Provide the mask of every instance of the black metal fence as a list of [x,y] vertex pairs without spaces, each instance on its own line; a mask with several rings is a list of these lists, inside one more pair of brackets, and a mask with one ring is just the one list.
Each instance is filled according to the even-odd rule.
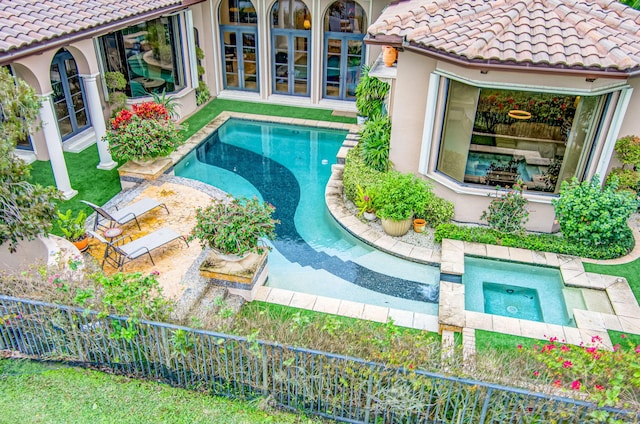
[[610,418],[628,422],[640,422],[638,413],[599,407],[589,403],[502,386],[419,371],[392,368],[359,359],[299,348],[287,347],[252,339],[154,322],[130,323],[126,318],[106,316],[76,308],[0,296],[0,349],[10,349],[45,359],[65,360],[103,367],[132,376],[164,381],[175,386],[209,391],[216,395],[245,398],[265,395],[282,408],[301,411],[344,422],[357,423],[573,423],[596,422],[594,411],[605,411]]

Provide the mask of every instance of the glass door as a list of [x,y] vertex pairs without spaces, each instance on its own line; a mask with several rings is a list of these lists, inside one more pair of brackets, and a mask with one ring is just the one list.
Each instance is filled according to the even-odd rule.
[[273,35],[273,89],[274,93],[305,96],[309,95],[308,73],[309,67],[309,42],[308,31],[274,30]]
[[222,28],[222,38],[224,57],[224,87],[230,89],[234,89],[250,91],[259,91],[258,75],[257,34],[255,28],[242,28],[234,27],[232,28]]
[[90,123],[88,113],[85,106],[85,95],[82,81],[77,71],[76,63],[71,54],[67,50],[62,50],[55,55],[50,70],[51,83],[53,92],[52,96],[54,104],[54,108],[62,140],[64,141],[88,127]]
[[355,89],[360,77],[361,67],[364,57],[364,52],[362,39],[362,35],[357,35],[341,33],[329,34],[325,40],[324,87],[324,97],[345,100],[355,100]]

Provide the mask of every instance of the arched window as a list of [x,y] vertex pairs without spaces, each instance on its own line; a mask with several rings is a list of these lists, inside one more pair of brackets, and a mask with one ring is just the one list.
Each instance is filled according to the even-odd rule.
[[271,10],[272,56],[272,89],[274,93],[305,96],[309,96],[309,86],[308,82],[311,17],[309,10],[301,0],[277,0]]
[[364,48],[363,41],[365,30],[367,26],[366,16],[362,7],[354,1],[340,0],[331,4],[325,13],[324,22],[325,39],[324,48],[324,86],[323,93],[324,97],[347,100],[355,100],[355,88],[359,80],[361,67],[364,57]]
[[50,78],[53,92],[52,97],[57,121],[60,133],[63,141],[78,133],[90,125],[88,112],[85,106],[85,97],[83,83],[78,73],[76,62],[70,52],[64,48],[57,52],[52,61],[50,69]]
[[234,89],[250,91],[259,91],[258,67],[257,28],[258,17],[253,3],[249,0],[223,0],[220,5],[219,13],[222,49],[222,57],[224,76],[224,87],[228,89]]

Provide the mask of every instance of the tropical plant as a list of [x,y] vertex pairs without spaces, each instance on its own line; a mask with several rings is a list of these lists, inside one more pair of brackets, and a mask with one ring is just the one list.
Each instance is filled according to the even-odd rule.
[[166,91],[164,88],[160,94],[153,92],[151,94],[154,103],[161,105],[165,107],[170,117],[175,120],[179,117],[177,110],[179,103],[177,99],[166,95]]
[[368,119],[360,133],[360,139],[359,143],[361,146],[362,157],[366,165],[378,171],[385,172],[390,169],[389,155],[391,131],[391,121],[388,116],[376,115]]
[[133,105],[133,111],[126,109],[121,110],[111,122],[111,130],[105,134],[104,139],[108,144],[112,155],[116,160],[146,160],[166,156],[185,142],[178,132],[183,128],[168,117],[169,113],[165,106],[154,102],[146,102],[139,105]]
[[199,78],[198,86],[196,89],[196,103],[198,106],[205,103],[211,96],[210,92],[207,85],[202,78],[205,73],[205,68],[199,63],[205,58],[204,52],[201,48],[196,46],[196,56],[198,63],[197,68],[198,80]]
[[345,165],[343,175],[343,189],[345,194],[348,199],[355,202],[357,195],[357,186],[359,185],[366,190],[376,184],[382,177],[385,174],[371,168],[364,163],[361,152],[361,146],[357,145],[348,152],[345,161]]
[[375,210],[373,206],[373,201],[375,197],[374,190],[371,188],[364,189],[363,187],[358,184],[357,187],[357,196],[354,202],[358,210],[358,217],[360,217],[365,213],[373,213]]
[[630,165],[632,169],[636,169],[640,164],[640,137],[633,135],[630,135],[619,138],[616,142],[614,149],[623,166]]
[[403,174],[396,171],[392,171],[385,174],[380,182],[375,185],[375,191],[374,206],[377,216],[383,219],[388,219],[399,221],[410,219],[415,212],[424,210],[432,195],[431,186],[427,181],[419,178],[412,174]]
[[618,185],[616,178],[602,188],[597,175],[590,181],[579,182],[575,177],[570,182],[564,181],[561,186],[559,198],[552,200],[556,216],[563,234],[567,239],[587,245],[594,246],[619,243],[627,236],[628,230],[627,221],[631,214],[637,209],[638,203],[634,195],[627,191],[617,191]]
[[47,188],[29,183],[30,176],[29,165],[14,155],[14,150],[18,141],[27,137],[32,124],[36,121],[40,107],[40,101],[33,88],[23,81],[14,79],[6,67],[0,67],[0,108],[2,115],[0,122],[0,244],[8,242],[7,246],[11,252],[15,251],[20,240],[31,240],[50,229],[56,214],[54,199],[60,199],[60,193],[52,187]]
[[86,227],[85,227],[87,216],[84,210],[80,210],[77,214],[73,215],[73,210],[69,209],[64,213],[57,211],[58,218],[57,223],[63,235],[70,241],[80,241],[86,237]]
[[[526,230],[524,226],[528,219],[529,213],[526,207],[528,201],[524,198],[523,193],[524,187],[520,179],[516,184],[513,185],[513,189],[509,189],[505,192],[496,189],[495,198],[491,201],[487,210],[482,212],[481,219],[486,220],[491,228],[506,233],[522,233]],[[488,197],[493,197],[490,193]]]
[[355,91],[356,97],[356,105],[359,115],[370,118],[377,115],[382,115],[383,111],[384,100],[390,88],[389,84],[369,75],[370,68],[366,65],[363,65],[360,79]]
[[261,238],[274,239],[276,235],[274,226],[280,222],[271,217],[276,207],[266,202],[262,202],[255,197],[251,199],[244,197],[233,198],[230,194],[227,199],[213,198],[209,206],[196,209],[196,223],[188,240],[199,239],[202,246],[210,248],[223,254],[243,256],[247,253],[254,252],[260,254],[264,252],[265,246],[260,244]]
[[439,197],[434,194],[433,193],[422,212],[416,211],[416,216],[425,219],[426,222],[430,227],[435,228],[452,220],[454,215],[454,203],[445,199]]

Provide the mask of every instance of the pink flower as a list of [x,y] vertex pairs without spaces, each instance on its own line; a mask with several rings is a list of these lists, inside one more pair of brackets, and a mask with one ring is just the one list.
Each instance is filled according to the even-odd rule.
[[540,372],[538,371],[534,371],[533,374],[536,378],[537,377],[540,375]]
[[616,352],[620,349],[621,345],[620,347],[620,344],[617,344],[613,346],[613,351]]
[[573,366],[572,362],[567,360],[563,362],[563,367],[566,368],[571,368]]
[[624,339],[625,337],[626,339],[626,335],[625,334],[621,334],[620,337]]
[[518,344],[517,346],[517,350],[518,348],[519,350],[522,349],[522,345],[520,344]]
[[555,380],[552,384],[557,387],[561,387],[561,381],[559,380]]
[[600,391],[604,390],[604,387],[601,385],[596,384],[595,387],[596,390]]
[[580,390],[581,386],[581,384],[579,380],[574,380],[571,384],[571,388],[574,390]]
[[570,347],[566,345],[562,345],[561,348],[562,351],[564,352],[568,352],[570,349]]
[[557,341],[559,339],[556,337],[552,337],[548,340],[552,343],[553,343]]
[[155,270],[154,269],[151,273],[152,276],[158,276],[160,275],[159,271]]
[[602,341],[601,337],[597,335],[596,336],[592,336],[591,342],[593,343],[600,342]]
[[640,354],[640,345],[638,345],[635,350],[636,355],[637,354]]

